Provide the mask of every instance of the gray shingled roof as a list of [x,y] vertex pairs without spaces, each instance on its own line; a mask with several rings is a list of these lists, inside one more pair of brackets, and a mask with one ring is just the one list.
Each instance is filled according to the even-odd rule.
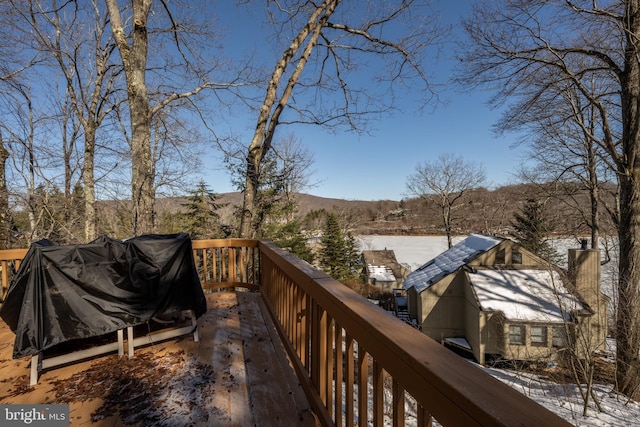
[[419,294],[443,277],[455,271],[478,256],[502,242],[504,239],[477,234],[473,234],[454,246],[426,263],[410,274],[409,274],[402,285],[408,290],[413,286]]

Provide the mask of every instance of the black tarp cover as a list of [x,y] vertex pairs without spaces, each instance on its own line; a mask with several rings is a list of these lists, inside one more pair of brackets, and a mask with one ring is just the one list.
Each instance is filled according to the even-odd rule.
[[13,354],[14,358],[37,354],[53,346],[71,340],[100,336],[126,327],[145,323],[155,316],[176,311],[193,309],[199,318],[206,310],[206,300],[195,268],[190,238],[186,233],[170,235],[145,235],[124,241],[101,237],[90,243],[81,245],[59,245],[45,240],[32,244],[10,286],[5,300],[0,309],[0,316],[16,335]]

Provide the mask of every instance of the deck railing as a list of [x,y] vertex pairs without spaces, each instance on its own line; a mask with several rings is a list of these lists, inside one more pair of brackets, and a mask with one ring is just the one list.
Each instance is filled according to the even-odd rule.
[[192,245],[194,260],[202,285],[205,290],[242,287],[258,291],[260,282],[259,278],[260,270],[260,256],[258,247],[259,241],[247,239],[215,239],[211,240],[193,240]]
[[[394,426],[413,425],[430,427],[433,419],[446,426],[566,426],[570,424],[513,389],[487,374],[473,364],[457,356],[422,333],[382,310],[324,273],[269,242],[237,239],[193,240],[194,259],[205,289],[230,288],[245,288],[259,290],[312,406],[322,425],[353,426],[381,426],[390,423]],[[0,251],[3,296],[9,279],[12,264],[18,264],[26,250]]]
[[0,277],[2,281],[0,287],[0,301],[4,301],[5,296],[11,279],[14,273],[19,269],[21,262],[28,250],[26,249],[11,249],[7,250],[0,250],[0,266],[1,272]]

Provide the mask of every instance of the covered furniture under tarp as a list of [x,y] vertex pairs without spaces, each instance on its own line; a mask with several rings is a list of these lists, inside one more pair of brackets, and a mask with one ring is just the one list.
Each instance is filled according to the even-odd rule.
[[32,244],[12,282],[0,311],[0,316],[16,334],[13,353],[14,358],[40,354],[45,350],[68,341],[100,336],[149,322],[153,318],[189,310],[197,318],[206,312],[206,300],[196,271],[190,239],[186,233],[170,235],[145,235],[122,241],[104,237],[84,245],[59,245],[45,240]]

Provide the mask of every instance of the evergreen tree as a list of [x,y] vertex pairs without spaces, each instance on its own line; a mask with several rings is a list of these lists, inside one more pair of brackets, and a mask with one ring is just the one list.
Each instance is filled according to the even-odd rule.
[[188,210],[181,214],[183,230],[190,234],[191,238],[198,239],[215,238],[222,237],[219,214],[215,211],[224,206],[217,202],[218,196],[209,190],[206,184],[201,180],[194,189],[189,194],[186,198],[188,202],[181,205]]
[[343,273],[342,269],[344,265],[343,258],[343,253],[344,241],[340,227],[336,216],[332,213],[327,215],[323,235],[321,239],[321,249],[319,255],[319,259],[320,265],[324,271],[333,277],[339,280]]
[[545,211],[543,202],[533,199],[528,199],[520,212],[516,212],[512,224],[514,228],[514,238],[521,246],[548,261],[554,263],[558,262],[559,256],[555,250],[549,245],[548,236],[551,231]]
[[301,259],[310,263],[313,263],[314,259],[314,255],[311,249],[307,243],[307,240],[302,231],[300,221],[296,220],[285,223],[281,226],[277,228],[275,235],[272,240],[277,245],[282,248],[287,250]]
[[185,213],[181,212],[172,212],[168,210],[161,213],[158,228],[158,232],[162,234],[174,234],[179,232],[184,231],[183,226],[184,217]]
[[348,231],[345,238],[345,256],[348,270],[349,274],[349,278],[357,279],[361,279],[361,281],[365,281],[364,278],[361,278],[363,270],[364,264],[361,253],[358,249],[358,245],[356,240],[354,236]]
[[329,213],[326,220],[323,236],[321,240],[321,247],[319,255],[320,264],[324,271],[337,280],[342,281],[358,277],[360,271],[361,263],[355,239],[350,233],[344,234],[341,229],[337,218],[335,214]]
[[[300,166],[309,162],[305,159],[286,155],[286,149],[282,150],[278,149],[269,152],[262,163],[258,182],[259,186],[255,196],[252,230],[255,238],[271,240],[277,245],[309,263],[313,262],[314,256],[303,230],[303,226],[298,217],[298,206],[295,190],[305,183],[300,181],[305,172],[299,172]],[[233,183],[242,192],[246,191],[244,185],[247,179],[242,175],[237,174],[243,170],[236,162],[237,159],[229,158],[227,160]],[[239,220],[242,216],[241,207],[237,208],[235,217]],[[299,159],[302,163],[298,164]]]

